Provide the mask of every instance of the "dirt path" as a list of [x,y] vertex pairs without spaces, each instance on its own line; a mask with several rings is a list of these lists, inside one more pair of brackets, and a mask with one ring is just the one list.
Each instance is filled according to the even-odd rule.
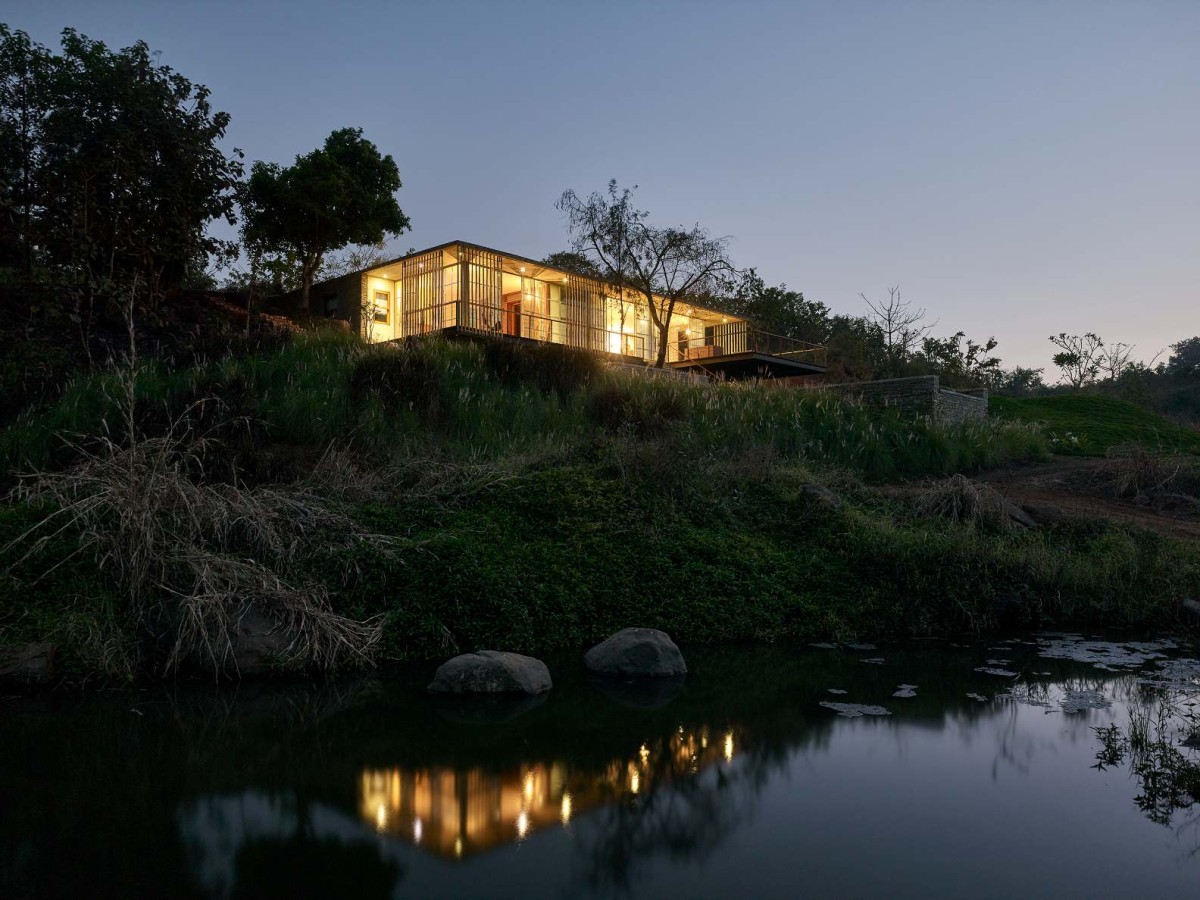
[[[973,480],[988,484],[1019,506],[1030,508],[1031,512],[1042,511],[1034,518],[1051,519],[1057,515],[1072,517],[1101,518],[1132,523],[1171,536],[1200,542],[1200,517],[1161,510],[1106,494],[1097,477],[1094,484],[1088,484],[1109,461],[1104,459],[1060,457],[1047,462],[993,470],[981,474]],[[905,496],[921,491],[920,485],[893,485],[886,490],[894,496]]]

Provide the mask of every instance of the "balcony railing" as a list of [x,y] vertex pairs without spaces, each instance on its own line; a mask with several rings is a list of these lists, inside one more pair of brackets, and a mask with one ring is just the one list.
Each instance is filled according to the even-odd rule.
[[826,366],[826,347],[763,331],[743,322],[721,323],[704,329],[704,334],[678,339],[672,343],[667,359],[673,362],[689,362],[750,352],[779,357],[818,366]]

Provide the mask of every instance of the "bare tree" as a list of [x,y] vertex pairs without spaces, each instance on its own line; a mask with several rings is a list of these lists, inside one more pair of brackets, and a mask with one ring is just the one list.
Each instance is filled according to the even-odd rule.
[[911,303],[902,299],[899,285],[888,288],[889,296],[887,301],[873,302],[860,292],[860,296],[869,308],[867,320],[878,328],[883,340],[888,365],[894,369],[909,358],[937,323],[923,324],[926,317],[926,309],[913,307]]
[[1095,334],[1090,332],[1081,336],[1062,333],[1050,336],[1049,341],[1061,350],[1052,357],[1053,363],[1062,370],[1062,379],[1078,390],[1094,381],[1100,372],[1105,346],[1101,338]]
[[676,307],[712,292],[735,271],[727,253],[727,239],[713,237],[701,225],[659,228],[648,223],[648,213],[633,206],[631,189],[618,190],[616,180],[610,180],[606,193],[595,192],[582,199],[572,189],[564,192],[556,206],[567,213],[573,251],[584,255],[597,266],[603,280],[616,289],[623,300],[627,291],[634,294],[652,322],[657,336],[656,367],[665,366],[672,320]]
[[1110,345],[1106,345],[1097,358],[1100,372],[1109,380],[1116,381],[1132,363],[1132,352],[1135,345],[1126,344],[1121,341]]

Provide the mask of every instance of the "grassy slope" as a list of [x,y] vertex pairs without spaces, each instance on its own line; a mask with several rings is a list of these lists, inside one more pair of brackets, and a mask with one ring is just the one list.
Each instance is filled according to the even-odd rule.
[[[1014,421],[1043,423],[1057,441],[1055,445],[1056,452],[1090,455],[1103,455],[1113,447],[1123,444],[1140,444],[1167,452],[1200,453],[1200,432],[1185,428],[1152,412],[1127,401],[1095,394],[1064,394],[1045,397],[1023,398],[994,397],[988,402],[991,415]],[[1067,435],[1078,437],[1078,448],[1071,442]]]
[[[371,530],[400,538],[406,548],[391,562],[354,550],[330,550],[299,560],[287,578],[325,583],[338,610],[354,617],[385,616],[384,657],[411,660],[489,646],[536,652],[577,647],[631,623],[658,626],[689,642],[792,640],[908,635],[1021,623],[1141,625],[1172,620],[1179,602],[1200,579],[1200,558],[1193,547],[1116,526],[1080,525],[1024,533],[923,518],[864,487],[874,478],[951,473],[1045,452],[1044,437],[1024,424],[947,427],[907,422],[828,398],[736,385],[696,385],[612,375],[571,354],[431,343],[414,349],[370,348],[336,338],[301,341],[274,354],[179,372],[149,371],[139,383],[143,419],[161,425],[203,396],[221,398],[200,408],[203,432],[219,440],[207,477],[237,463],[238,479],[271,483],[306,477],[327,445],[347,446],[346,465],[321,483],[348,514]],[[46,557],[0,568],[0,586],[10,600],[0,612],[0,642],[53,638],[78,672],[97,672],[131,639],[117,585],[89,559],[73,557],[46,583],[38,573],[69,554],[69,534]],[[72,386],[58,404],[0,433],[0,455],[10,466],[65,465],[70,454],[47,439],[48,432],[119,433],[117,413],[100,378]],[[29,525],[36,514],[23,504],[0,505],[0,548]],[[804,490],[812,483],[828,484],[847,500],[832,510]]]

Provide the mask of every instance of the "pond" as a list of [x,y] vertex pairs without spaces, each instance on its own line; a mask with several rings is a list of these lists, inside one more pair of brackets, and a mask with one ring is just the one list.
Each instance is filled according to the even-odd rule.
[[946,896],[1196,896],[1200,882],[1200,815],[1197,761],[1200,673],[1188,647],[1171,642],[1046,634],[977,642],[687,651],[690,674],[681,682],[595,684],[573,658],[549,661],[557,683],[549,696],[521,703],[446,704],[424,695],[427,669],[324,684],[193,685],[0,700],[0,897],[645,897]]

